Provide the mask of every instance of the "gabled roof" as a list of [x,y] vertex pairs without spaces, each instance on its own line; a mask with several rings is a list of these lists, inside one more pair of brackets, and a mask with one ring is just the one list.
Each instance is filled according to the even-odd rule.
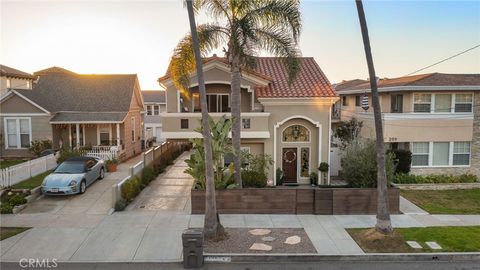
[[145,103],[165,103],[166,101],[165,95],[165,91],[163,90],[141,90],[143,97]]
[[15,78],[30,79],[34,79],[36,78],[32,75],[28,73],[3,65],[0,65],[0,76],[11,77]]
[[[432,86],[436,87],[449,86],[480,86],[480,74],[456,74],[434,73],[427,74],[421,74],[417,75],[400,77],[396,78],[390,78],[380,79],[378,83],[378,88],[397,87],[414,87],[418,86],[421,87]],[[367,80],[364,83],[352,85],[351,87],[345,87],[340,90],[336,88],[337,91],[359,90],[370,89],[370,84]]]
[[350,88],[369,82],[366,80],[358,79],[355,79],[351,80],[343,81],[333,86],[337,92],[339,92],[346,89],[352,89]]
[[[137,80],[136,74],[112,75],[96,75],[62,74],[54,73],[40,76],[37,84],[33,90],[16,90],[17,92],[53,113],[57,112],[82,113],[100,112],[104,113],[121,112],[125,113],[129,111],[132,98]],[[103,120],[98,117],[97,120]]]
[[[288,73],[284,65],[284,58],[278,57],[256,57],[256,68],[253,70],[245,70],[242,72],[246,72],[269,81],[268,86],[255,88],[256,94],[258,98],[292,98],[315,97],[336,97],[337,95],[325,75],[316,62],[313,57],[299,57],[300,65],[300,71],[294,81],[290,84],[288,78]],[[205,65],[211,62],[216,61],[229,65],[227,58],[219,57],[215,56],[206,58],[202,61]],[[169,72],[170,66],[165,76],[159,78],[159,81],[164,81],[170,78]]]
[[34,72],[34,75],[37,76],[42,76],[52,74],[60,74],[75,75],[76,73],[66,69],[59,67],[54,66],[49,68]]

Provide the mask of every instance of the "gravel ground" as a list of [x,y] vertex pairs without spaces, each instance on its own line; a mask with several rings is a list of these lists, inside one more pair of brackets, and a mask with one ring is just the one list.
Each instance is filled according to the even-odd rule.
[[[316,254],[317,252],[304,230],[300,228],[269,228],[272,233],[262,236],[254,236],[248,232],[254,228],[225,228],[228,235],[228,239],[219,242],[207,241],[204,244],[204,252],[209,253],[265,253],[269,254],[282,253],[312,253]],[[272,246],[272,251],[257,251],[248,249],[255,243],[261,243]],[[294,245],[284,244],[286,238],[295,235],[299,236],[302,239],[300,243]],[[273,242],[262,241],[261,239],[266,236],[270,236],[276,238]]]

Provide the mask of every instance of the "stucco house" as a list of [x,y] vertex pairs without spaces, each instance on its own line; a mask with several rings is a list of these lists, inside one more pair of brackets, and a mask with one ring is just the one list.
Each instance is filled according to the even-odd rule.
[[[378,80],[378,88],[383,118],[384,138],[389,148],[409,149],[412,153],[412,173],[419,174],[453,174],[472,173],[480,176],[480,74],[453,74],[431,73],[395,78],[387,78]],[[375,138],[375,132],[372,107],[365,111],[362,107],[362,98],[366,95],[371,103],[370,85],[368,81],[360,80],[354,80],[341,82],[335,88],[341,99],[336,106],[341,113],[341,120],[348,120],[354,117],[365,123],[360,135],[369,138]]]
[[34,81],[36,77],[26,72],[21,71],[4,65],[0,65],[0,97],[5,95],[9,89],[31,89]]
[[143,99],[145,108],[144,107],[145,115],[144,120],[145,136],[145,140],[147,141],[162,142],[161,132],[162,134],[162,125],[161,121],[160,114],[166,112],[166,106],[165,91],[161,90],[142,90]]
[[123,74],[91,75],[79,74],[56,67],[34,73],[40,78],[33,89],[11,89],[0,101],[0,130],[3,139],[2,156],[21,157],[29,156],[28,148],[33,140],[52,140],[54,148],[82,146],[90,147],[97,146],[117,146],[120,156],[127,158],[141,152],[141,140],[143,128],[143,99],[136,74]]
[[[338,100],[338,96],[314,59],[310,57],[299,57],[301,68],[296,79],[290,85],[282,58],[268,57],[258,57],[256,70],[242,70],[241,91],[241,141],[242,149],[255,154],[266,154],[271,156],[274,162],[269,172],[269,178],[276,182],[276,167],[283,170],[286,182],[305,184],[309,183],[309,174],[317,171],[320,162],[329,162],[330,142],[330,122],[332,105]],[[185,96],[174,86],[171,77],[168,73],[159,79],[160,84],[166,89],[167,111],[161,114],[162,130],[162,138],[169,140],[184,140],[202,135],[194,131],[200,124],[201,117],[197,79],[195,74],[191,74],[190,90]],[[230,82],[231,76],[230,67],[226,59],[215,56],[204,59],[203,69],[205,76],[208,108],[211,116],[215,119],[225,115],[230,116]]]

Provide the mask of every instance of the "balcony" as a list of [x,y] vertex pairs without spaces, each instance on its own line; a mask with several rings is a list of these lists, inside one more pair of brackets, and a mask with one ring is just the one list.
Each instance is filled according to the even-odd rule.
[[[161,115],[163,128],[162,135],[162,139],[184,139],[201,137],[201,134],[195,131],[201,124],[201,113],[162,113]],[[269,125],[269,119],[270,113],[266,112],[244,112],[240,114],[242,118],[241,129],[241,138],[254,138],[261,139],[270,138]],[[213,119],[217,120],[224,115],[230,118],[230,113],[210,113]]]

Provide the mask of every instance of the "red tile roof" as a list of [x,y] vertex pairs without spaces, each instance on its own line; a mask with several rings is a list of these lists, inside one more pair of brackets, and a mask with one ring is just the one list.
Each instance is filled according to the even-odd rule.
[[[338,96],[323,72],[315,61],[313,57],[299,57],[300,65],[300,70],[295,80],[290,85],[288,79],[288,73],[283,62],[283,58],[277,57],[257,57],[257,67],[253,70],[244,71],[270,81],[268,87],[256,87],[256,94],[258,98],[282,98],[321,97],[334,97]],[[219,61],[228,65],[228,61],[224,57],[212,56],[204,59],[204,64],[214,61]],[[159,82],[170,78],[169,72],[170,66],[165,76],[159,78]]]

